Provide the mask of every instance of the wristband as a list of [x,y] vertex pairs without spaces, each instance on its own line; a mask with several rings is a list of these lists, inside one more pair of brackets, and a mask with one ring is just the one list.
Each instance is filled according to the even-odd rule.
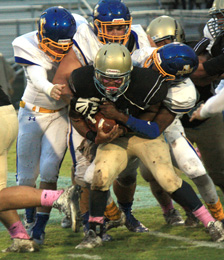
[[91,141],[95,143],[96,133],[93,131],[91,130],[86,133],[86,138]]
[[139,119],[135,118],[130,115],[127,122],[126,123],[127,126],[135,132],[137,132],[146,137],[150,139],[154,139],[158,137],[160,134],[160,132],[158,124],[156,122],[152,122]]

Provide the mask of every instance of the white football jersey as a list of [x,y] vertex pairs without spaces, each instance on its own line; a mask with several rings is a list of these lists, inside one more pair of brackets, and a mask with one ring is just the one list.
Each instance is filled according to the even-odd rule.
[[[185,80],[181,81],[174,81],[172,84],[169,88],[168,93],[165,100],[163,102],[168,109],[177,114],[182,114],[187,112],[194,107],[196,100],[196,91],[194,83],[189,79],[191,78],[186,78]],[[153,47],[145,47],[143,48],[135,51],[132,56],[133,64],[134,65],[139,67],[143,67],[146,60],[152,53],[155,48]]]
[[[73,39],[74,42],[73,49],[76,54],[77,57],[83,66],[88,65],[92,65],[94,61],[96,55],[98,51],[103,45],[98,39],[91,26],[92,25],[86,24],[81,24],[78,29]],[[147,36],[141,25],[132,25],[131,28],[133,36],[134,34],[135,40],[135,49],[137,49],[141,48],[145,46],[150,46]]]
[[[46,92],[46,89],[53,86],[52,81],[56,71],[59,63],[52,61],[38,46],[39,42],[37,36],[37,30],[18,37],[12,42],[14,53],[15,61],[23,66],[25,73],[27,83],[22,99],[24,101],[40,107],[43,107],[48,109],[55,110],[65,107],[66,103],[62,100],[57,101],[49,96]],[[75,17],[77,28],[80,24],[87,23],[87,20],[81,16],[73,13],[74,19]],[[37,80],[40,79],[40,82]]]
[[150,57],[152,53],[156,48],[154,47],[144,47],[142,48],[137,50],[136,49],[132,55],[132,57],[133,65],[139,67],[143,67],[145,62],[146,61],[148,57]]
[[47,95],[41,87],[37,84],[35,79],[34,81],[29,75],[29,69],[32,65],[32,69],[37,69],[37,74],[44,73],[40,77],[46,78],[46,84],[50,85],[52,81],[59,63],[53,62],[38,46],[37,31],[32,32],[28,33],[18,37],[12,42],[14,53],[15,61],[23,66],[25,73],[27,83],[22,99],[24,101],[40,107],[43,107],[49,109],[59,109],[67,105],[62,101],[57,101]]
[[77,30],[78,28],[81,24],[86,23],[87,25],[88,22],[84,17],[78,14],[74,13],[72,13],[73,16],[76,22],[76,26]]
[[197,95],[196,96],[196,91],[194,83],[192,82],[190,78],[186,78],[185,80],[178,82],[174,81],[170,87],[169,88],[168,93],[164,101],[163,102],[166,107],[171,111],[178,115],[181,115],[188,112],[195,106]]

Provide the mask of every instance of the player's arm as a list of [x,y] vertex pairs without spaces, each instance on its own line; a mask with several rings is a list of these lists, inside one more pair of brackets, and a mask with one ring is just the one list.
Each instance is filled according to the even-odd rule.
[[190,76],[195,85],[203,87],[204,86],[206,86],[215,80],[219,78],[219,74],[211,75],[209,75],[209,71],[206,71],[204,67],[204,63],[206,67],[207,62],[210,58],[209,54],[208,53],[204,53],[198,56],[199,60],[199,64],[197,70]]
[[138,118],[137,118],[130,116],[129,117],[127,122],[126,123],[127,126],[136,132],[137,132],[150,139],[153,139],[158,137],[173,121],[176,115],[165,107],[158,103],[158,104],[151,107],[146,111],[143,114],[142,112]]
[[44,68],[38,65],[27,65],[29,66],[24,66],[24,67],[26,74],[30,81],[32,81],[33,85],[40,91],[55,99],[55,100],[59,100],[58,95],[58,93],[60,93],[64,87],[64,85],[58,84],[54,84],[49,81],[48,80],[47,76],[48,78],[47,72]]
[[60,63],[60,64],[57,70],[53,79],[53,84],[61,84],[65,86],[62,91],[61,94],[61,98],[67,102],[68,103],[69,103],[72,96],[73,96],[68,84],[70,75],[74,69],[80,68],[82,66],[75,53],[73,49],[71,48],[67,55],[66,55]]
[[[152,121],[150,122],[155,122],[158,126],[160,134],[172,123],[176,116],[176,114],[174,113],[164,106],[163,106],[159,103],[156,105],[152,106],[152,108],[149,108],[149,112],[146,112],[138,118],[145,119],[143,118],[147,118],[144,120]],[[157,108],[157,113],[156,111]]]
[[73,126],[77,131],[79,134],[96,144],[107,143],[105,142],[110,142],[122,135],[123,135],[124,131],[122,127],[121,129],[118,124],[114,126],[112,130],[108,133],[104,133],[102,126],[98,128],[97,132],[91,130],[87,123],[86,119],[85,118],[81,113],[75,110],[74,105],[70,110],[69,115],[71,119],[71,122]]
[[203,120],[209,117],[213,116],[218,113],[221,113],[224,109],[224,89],[222,89],[218,94],[208,99],[205,104],[203,104],[195,111],[193,113],[190,119],[190,122],[194,120],[194,119]]
[[131,115],[124,114],[123,112],[117,110],[113,103],[109,102],[105,102],[104,104],[100,106],[101,111],[107,118],[114,119],[120,122],[125,125],[133,131],[146,137],[146,138],[153,139],[158,137],[164,130],[175,118],[175,114],[171,112],[165,107],[161,107],[160,103],[149,107],[148,109],[143,111],[138,117],[138,118]]
[[207,60],[203,61],[200,61],[200,63],[197,70],[191,75],[192,79],[197,78],[207,79],[207,84],[208,84],[212,81],[212,77],[219,77],[219,75],[223,74],[224,70],[224,52],[223,54],[224,41],[223,34],[220,34],[216,39],[212,46],[211,51],[211,52],[213,56],[214,57],[210,58],[205,57],[209,54],[206,55],[204,50],[202,53]]

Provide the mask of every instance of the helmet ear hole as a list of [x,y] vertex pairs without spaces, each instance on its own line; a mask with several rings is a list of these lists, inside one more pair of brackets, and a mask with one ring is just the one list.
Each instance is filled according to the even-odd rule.
[[38,31],[37,35],[39,43],[39,46],[53,61],[60,62],[66,54],[73,44],[72,39],[76,31],[76,22],[73,16],[69,11],[62,7],[57,6],[55,7],[51,7],[45,10],[40,17],[38,24]]

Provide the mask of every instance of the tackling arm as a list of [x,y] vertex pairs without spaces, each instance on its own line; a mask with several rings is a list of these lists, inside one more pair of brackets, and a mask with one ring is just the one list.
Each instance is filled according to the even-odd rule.
[[114,105],[108,102],[106,102],[100,106],[101,112],[108,118],[114,119],[124,124],[128,127],[135,132],[140,134],[150,139],[154,139],[158,137],[165,129],[167,127],[171,124],[175,117],[175,114],[170,111],[159,103],[155,105],[150,106],[150,108],[141,113],[137,118],[130,115],[127,115],[117,110]]
[[211,57],[210,56],[207,52],[205,53],[203,53],[198,56],[199,60],[199,64],[197,69],[190,77],[195,85],[200,86],[205,86],[217,79],[219,78],[219,74],[211,75],[209,73],[209,69],[205,70],[205,68],[208,64],[207,63]]
[[[126,123],[127,126],[133,130],[145,136],[150,139],[154,139],[158,137],[173,121],[176,115],[165,107],[164,107],[159,104],[155,106],[150,107],[147,111],[141,114],[138,119],[130,116],[129,117],[128,121]],[[156,113],[156,109],[158,109],[157,111]]]
[[68,83],[70,75],[74,69],[80,68],[82,66],[77,57],[73,49],[71,48],[68,54],[64,57],[59,66],[57,70],[53,80],[53,84],[64,84],[65,86],[62,90],[61,94],[61,98],[67,102],[68,104],[70,101],[70,100],[72,97],[73,96]]

